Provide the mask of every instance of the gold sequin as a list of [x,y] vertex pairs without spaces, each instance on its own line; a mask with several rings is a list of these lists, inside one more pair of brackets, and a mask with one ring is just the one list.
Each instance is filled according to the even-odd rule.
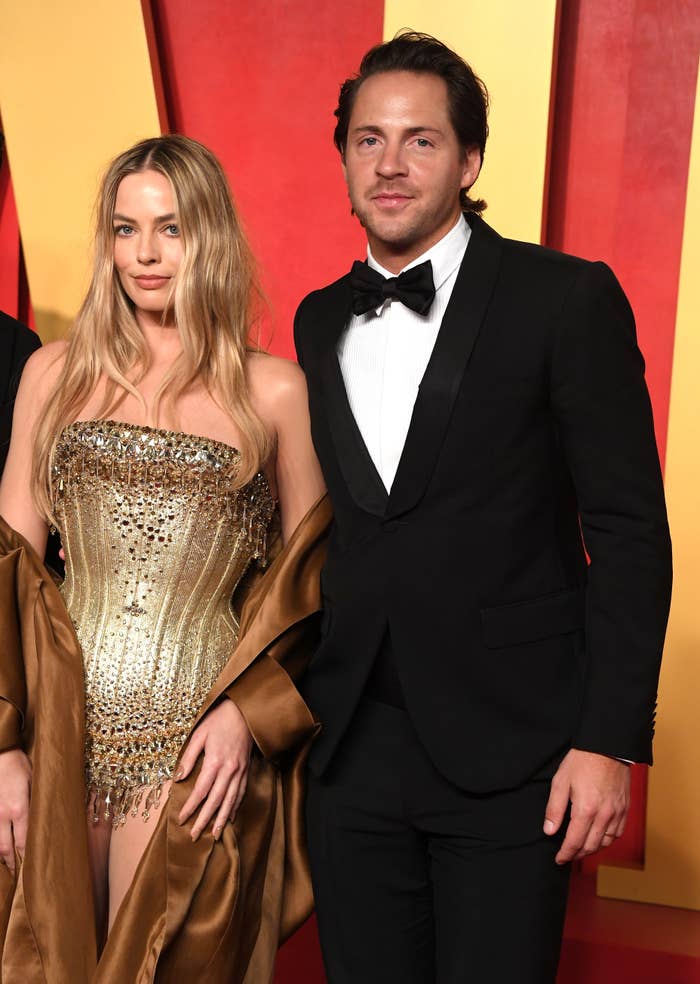
[[110,421],[89,421],[73,423],[63,430],[56,448],[53,476],[56,515],[66,556],[66,577],[62,591],[83,652],[86,694],[86,773],[88,792],[96,813],[122,823],[129,813],[146,818],[158,804],[162,783],[171,778],[178,753],[207,694],[228,659],[237,640],[238,626],[230,605],[231,594],[252,560],[265,561],[266,536],[275,505],[263,473],[238,490],[233,487],[241,455],[226,444],[188,434]]

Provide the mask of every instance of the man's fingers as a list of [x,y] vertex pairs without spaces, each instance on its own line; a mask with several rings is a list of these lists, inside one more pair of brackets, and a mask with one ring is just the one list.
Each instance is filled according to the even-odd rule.
[[551,836],[558,831],[564,818],[569,802],[569,787],[567,783],[561,781],[556,775],[552,781],[550,795],[545,810],[545,817],[543,829],[546,834]]
[[555,858],[556,864],[564,864],[573,860],[582,848],[587,838],[592,821],[592,817],[584,815],[573,816],[569,823],[564,840]]
[[608,846],[613,841],[614,837],[613,829],[617,826],[614,816],[608,812],[603,813],[599,812],[594,817],[585,840],[576,857],[579,859],[597,851],[603,846]]
[[595,818],[585,842],[576,859],[582,858],[599,850],[610,846],[624,832],[627,816],[627,807],[623,806],[616,810],[611,807],[601,808]]

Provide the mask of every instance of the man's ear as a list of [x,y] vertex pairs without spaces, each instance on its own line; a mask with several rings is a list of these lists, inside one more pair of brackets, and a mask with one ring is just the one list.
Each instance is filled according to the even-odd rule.
[[341,166],[343,174],[344,179],[347,186],[347,169],[345,159],[345,153],[343,152],[341,156]]
[[482,157],[481,152],[478,146],[474,145],[464,149],[463,170],[461,184],[461,188],[468,189],[474,184],[478,177],[482,166]]

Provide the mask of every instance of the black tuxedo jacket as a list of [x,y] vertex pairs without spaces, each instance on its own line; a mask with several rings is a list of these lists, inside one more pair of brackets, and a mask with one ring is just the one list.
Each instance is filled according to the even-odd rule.
[[649,763],[659,666],[670,598],[671,572],[670,543],[650,404],[631,309],[610,268],[532,245],[505,240],[479,218],[469,216],[472,235],[417,398],[404,450],[390,494],[385,490],[351,413],[335,348],[352,310],[348,276],[306,297],[296,313],[295,334],[298,356],[307,376],[314,442],[335,510],[335,523],[322,581],[325,610],[323,639],[303,683],[304,696],[324,726],[309,761],[318,775],[328,766],[354,711],[387,627],[408,711],[422,743],[439,771],[463,789],[482,792],[512,787],[549,768],[570,746]]
[[39,337],[27,327],[0,310],[0,476],[3,469],[9,445],[15,396],[23,367],[29,355],[41,345]]

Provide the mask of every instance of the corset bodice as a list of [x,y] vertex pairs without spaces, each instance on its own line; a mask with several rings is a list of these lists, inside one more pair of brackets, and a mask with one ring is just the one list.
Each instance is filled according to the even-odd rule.
[[85,421],[68,425],[58,438],[53,469],[55,513],[66,556],[66,577],[62,592],[83,652],[86,688],[86,750],[88,790],[118,820],[138,808],[144,789],[148,789],[146,813],[164,780],[171,777],[177,754],[205,697],[236,645],[238,626],[230,605],[231,595],[251,561],[265,562],[267,532],[275,506],[265,475],[258,473],[243,487],[235,488],[240,452],[226,444],[203,437],[111,421]]

